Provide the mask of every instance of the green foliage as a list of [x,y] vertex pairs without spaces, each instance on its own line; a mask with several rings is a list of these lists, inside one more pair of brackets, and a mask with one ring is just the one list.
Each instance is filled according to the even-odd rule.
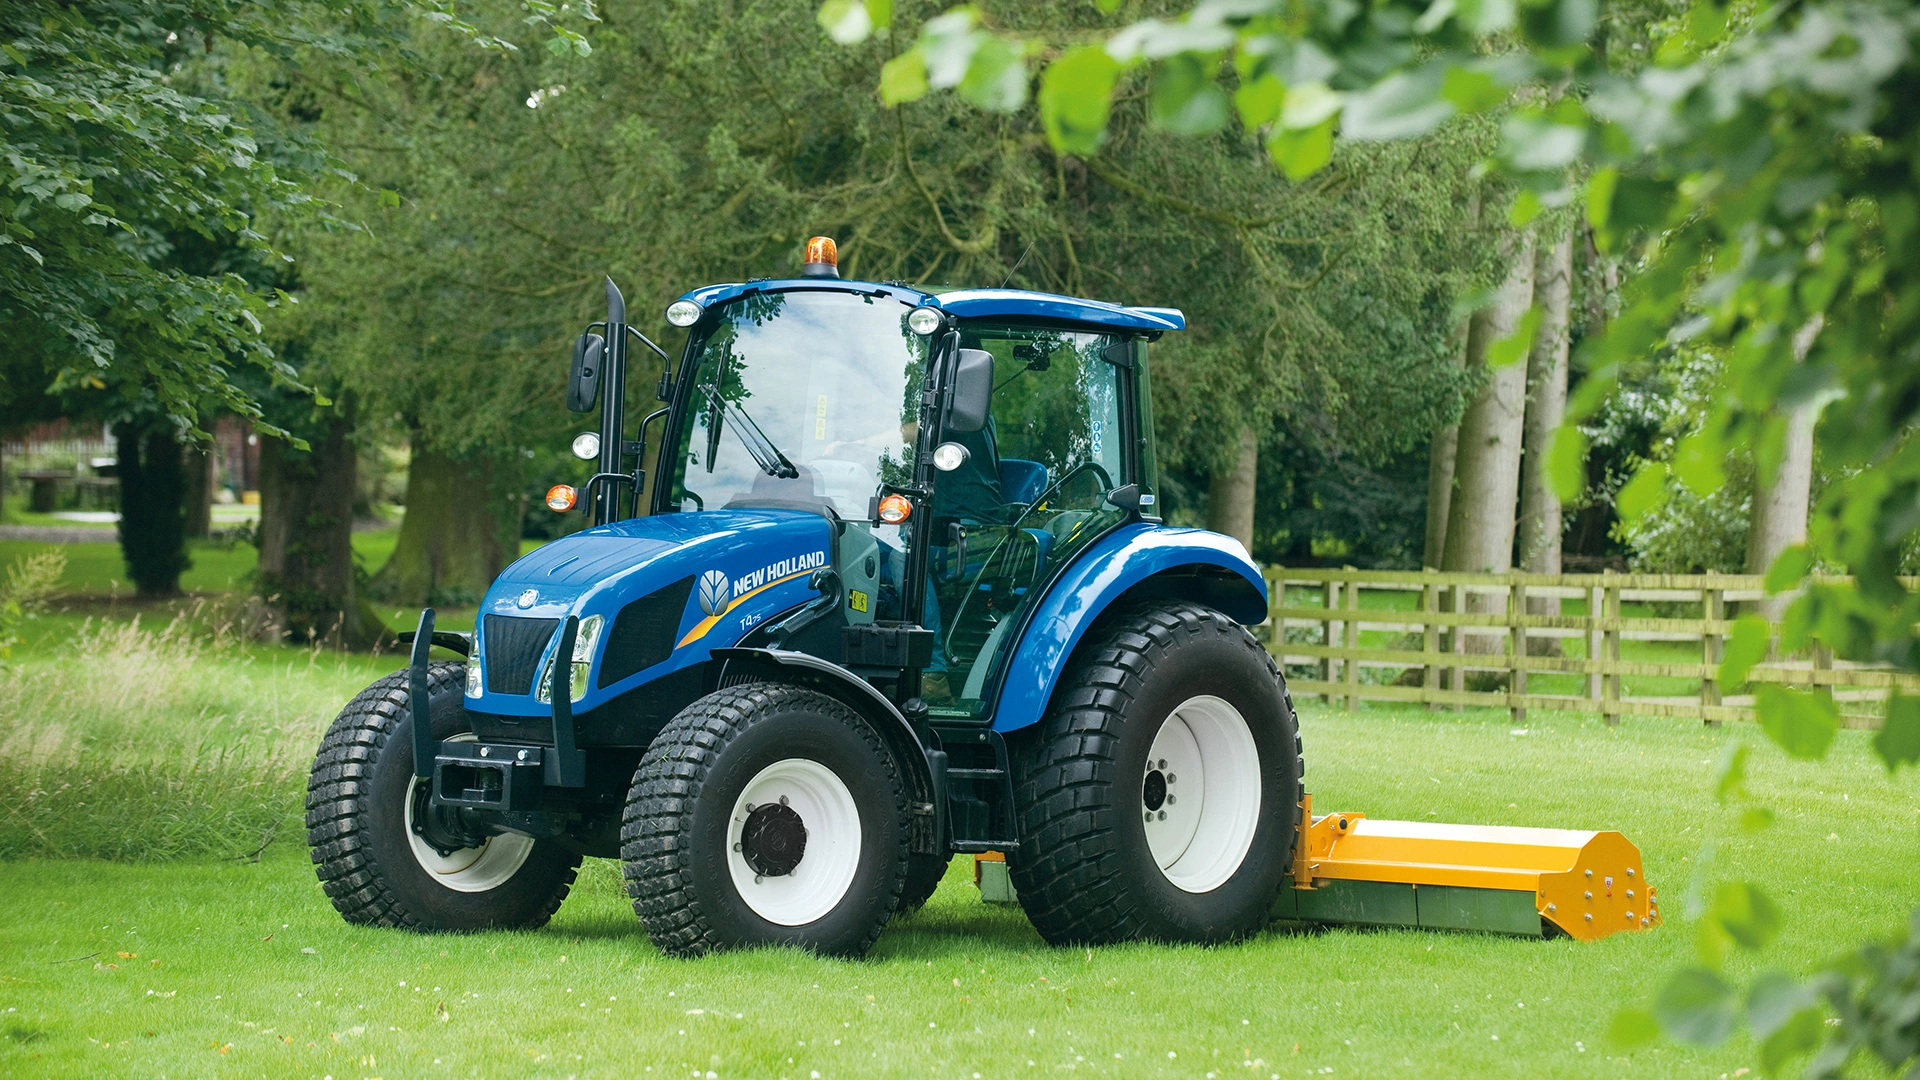
[[[1229,53],[1236,76],[1337,93],[1340,132],[1349,139],[1407,138],[1429,133],[1459,111],[1511,104],[1497,161],[1520,186],[1509,219],[1524,223],[1539,206],[1574,201],[1584,174],[1586,215],[1602,252],[1646,252],[1606,335],[1582,351],[1589,375],[1569,403],[1569,423],[1588,421],[1613,390],[1679,340],[1713,352],[1723,365],[1705,418],[1676,460],[1645,460],[1616,503],[1629,528],[1662,503],[1675,467],[1685,488],[1699,493],[1734,447],[1750,448],[1759,483],[1769,484],[1781,460],[1790,411],[1826,408],[1822,454],[1837,480],[1821,494],[1810,539],[1812,553],[1853,573],[1853,584],[1813,584],[1792,604],[1782,642],[1789,647],[1816,638],[1844,659],[1887,662],[1920,673],[1920,599],[1897,576],[1920,521],[1913,509],[1920,474],[1920,214],[1920,9],[1890,0],[1762,2],[1732,23],[1719,7],[1700,1],[1654,46],[1651,65],[1617,64],[1589,46],[1599,13],[1593,0],[1466,4],[1308,2],[1199,5],[1180,20],[1147,19],[1112,34],[1107,51],[1129,65]],[[1668,1034],[1689,1042],[1719,1042],[1735,1027],[1737,993],[1716,972],[1688,969],[1667,986],[1653,1011]],[[1890,1009],[1853,1009],[1812,1070],[1830,1076],[1863,1046],[1898,1070],[1920,1053],[1912,1037],[1920,1009],[1894,993]],[[1837,723],[1829,698],[1763,685],[1756,696],[1767,735],[1797,757],[1823,755]],[[1912,956],[1919,920],[1896,950],[1868,948],[1853,958],[1865,986],[1912,986],[1912,971],[1887,957]],[[1790,1058],[1809,1028],[1769,1005],[1770,1063]],[[1765,941],[1755,909],[1717,923],[1734,941]],[[1796,551],[1768,583],[1783,590],[1805,575],[1815,560]],[[1908,754],[1906,721],[1876,748],[1883,754]],[[1584,98],[1544,92],[1566,83],[1582,87]],[[1752,659],[1727,665],[1742,676]]]
[[14,648],[23,642],[20,636],[23,623],[42,607],[55,592],[66,569],[67,560],[63,548],[49,547],[43,550],[18,557],[9,563],[0,584],[0,661],[10,659]]

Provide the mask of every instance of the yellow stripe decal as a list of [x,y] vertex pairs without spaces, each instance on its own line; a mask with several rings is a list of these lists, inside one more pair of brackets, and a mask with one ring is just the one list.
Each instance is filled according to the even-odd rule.
[[784,582],[809,574],[814,568],[810,568],[774,580],[735,598],[722,610],[705,618],[694,626],[675,646],[676,650],[703,637],[722,619],[738,606],[753,596]]

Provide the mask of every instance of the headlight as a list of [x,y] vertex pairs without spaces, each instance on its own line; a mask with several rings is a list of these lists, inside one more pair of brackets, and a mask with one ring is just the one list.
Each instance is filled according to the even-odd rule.
[[468,662],[465,692],[467,697],[481,697],[483,683],[482,664],[476,656]]
[[593,432],[587,432],[578,435],[572,440],[571,450],[575,457],[584,460],[593,460],[599,456],[600,448],[600,440],[598,434]]
[[919,307],[912,310],[907,318],[908,328],[920,336],[930,336],[938,330],[942,323],[942,315],[939,310],[929,307]]
[[[604,616],[594,615],[581,620],[577,630],[571,661],[570,699],[577,702],[584,697],[588,689],[591,663],[598,637],[604,624]],[[551,703],[552,659],[550,657],[538,680],[536,688],[536,700],[542,703]]]
[[697,322],[703,312],[700,305],[691,301],[683,299],[674,302],[666,310],[667,322],[676,327],[688,327]]
[[933,453],[933,462],[939,470],[949,472],[956,470],[969,459],[970,454],[966,447],[956,442],[946,442],[938,446]]

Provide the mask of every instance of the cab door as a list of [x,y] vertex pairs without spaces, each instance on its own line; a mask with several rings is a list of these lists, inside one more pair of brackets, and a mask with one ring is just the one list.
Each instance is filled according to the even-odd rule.
[[937,716],[978,718],[1019,625],[1052,577],[1092,541],[1123,520],[1126,513],[1106,503],[1107,493],[1131,481],[1123,403],[1125,370],[1109,359],[1128,355],[1126,343],[1110,335],[1030,327],[963,325],[961,347],[988,351],[995,365],[990,421],[981,432],[951,437],[966,451],[959,467],[936,471],[929,576],[935,601],[927,615],[935,634],[935,657],[923,680],[922,695]]

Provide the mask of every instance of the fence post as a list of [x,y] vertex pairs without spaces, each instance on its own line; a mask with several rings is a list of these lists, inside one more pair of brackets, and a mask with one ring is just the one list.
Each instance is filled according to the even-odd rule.
[[[1620,721],[1620,714],[1617,709],[1608,707],[1617,704],[1621,696],[1621,677],[1617,672],[1617,666],[1620,660],[1620,632],[1617,628],[1604,631],[1604,661],[1616,670],[1603,677],[1603,715],[1606,726],[1616,726]],[[1618,620],[1621,616],[1620,585],[1609,580],[1604,587],[1604,616],[1611,620]],[[1611,578],[1614,572],[1605,571],[1606,577]]]
[[1285,642],[1284,619],[1277,614],[1286,604],[1286,579],[1284,567],[1274,565],[1268,567],[1269,591],[1267,630],[1269,650],[1278,657],[1283,655]]
[[[1439,628],[1429,620],[1423,627],[1423,651],[1425,656],[1422,680],[1423,695],[1427,711],[1433,711],[1438,707],[1432,699],[1432,692],[1438,690],[1440,679],[1439,650]],[[1440,586],[1430,583],[1423,586],[1422,608],[1429,616],[1439,610]]]
[[1598,622],[1603,612],[1603,587],[1591,586],[1588,590],[1586,609],[1586,655],[1591,667],[1588,675],[1586,696],[1588,700],[1599,700],[1602,696],[1602,677],[1597,666],[1602,658],[1602,635],[1598,628]]
[[1358,702],[1360,665],[1357,656],[1360,635],[1359,604],[1360,583],[1356,579],[1348,581],[1344,607],[1352,613],[1345,625],[1345,645],[1348,652],[1344,662],[1344,679],[1348,687],[1346,706],[1347,711],[1356,710]]
[[[1832,671],[1834,657],[1832,651],[1823,643],[1816,640],[1813,645],[1811,666],[1814,672]],[[1825,697],[1829,702],[1833,701],[1833,683],[1818,681],[1817,675],[1812,683],[1812,693],[1817,696]]]
[[1511,720],[1517,725],[1525,722],[1527,710],[1523,702],[1527,691],[1527,671],[1524,665],[1527,643],[1527,630],[1521,623],[1526,607],[1526,584],[1515,580],[1511,585],[1509,603],[1510,647],[1510,661],[1509,695]]
[[[1701,682],[1701,706],[1718,706],[1722,704],[1722,695],[1717,676],[1717,668],[1724,658],[1724,637],[1717,632],[1709,631],[1703,634],[1703,661],[1710,669]],[[1717,588],[1702,589],[1704,618],[1713,621],[1723,620],[1725,612],[1724,590]],[[1705,725],[1719,727],[1722,722],[1717,719],[1705,719]]]
[[[1452,654],[1463,659],[1465,650],[1466,635],[1462,626],[1455,624],[1450,631],[1450,643]],[[1451,668],[1450,689],[1456,693],[1464,691],[1465,669],[1463,662],[1457,661]],[[1466,607],[1465,599],[1466,595],[1465,586],[1456,585],[1452,587],[1452,610],[1455,615],[1463,613]],[[1454,712],[1462,712],[1465,706],[1457,700],[1452,707]]]
[[[1329,578],[1323,585],[1323,609],[1325,613],[1322,619],[1323,643],[1329,650],[1337,644],[1333,629],[1334,623],[1332,616],[1336,608],[1340,592],[1340,583]],[[1335,659],[1329,654],[1321,660],[1321,682],[1329,684],[1334,683]],[[1335,699],[1330,690],[1322,695],[1323,703],[1331,705]]]

